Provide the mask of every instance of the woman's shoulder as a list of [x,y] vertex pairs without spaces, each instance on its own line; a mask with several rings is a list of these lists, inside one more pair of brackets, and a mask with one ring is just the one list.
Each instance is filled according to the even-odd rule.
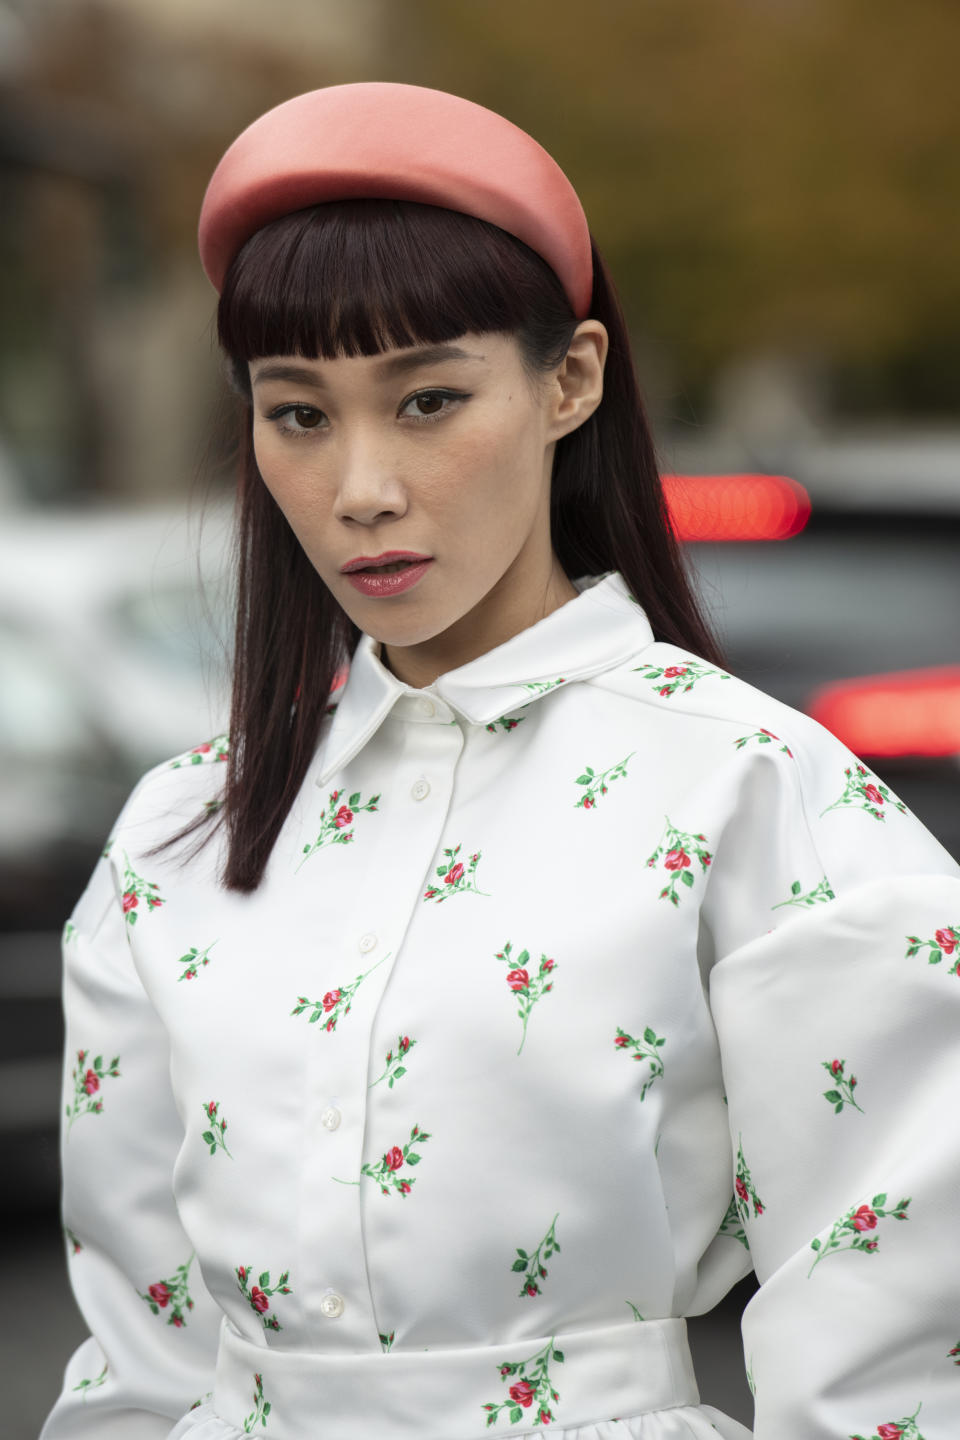
[[229,736],[221,733],[151,767],[134,786],[113,828],[108,844],[116,844],[122,840],[144,850],[164,841],[180,827],[191,822],[202,814],[219,808],[229,753]]
[[720,663],[711,661],[670,642],[654,641],[628,660],[595,678],[589,683],[633,701],[646,712],[667,718],[681,715],[700,722],[703,735],[713,734],[721,742],[731,741],[737,750],[752,746],[786,747],[780,754],[822,747],[835,748],[841,743],[812,718],[735,675]]

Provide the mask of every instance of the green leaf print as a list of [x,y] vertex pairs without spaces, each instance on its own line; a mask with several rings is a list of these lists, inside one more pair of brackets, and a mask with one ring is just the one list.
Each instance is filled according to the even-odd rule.
[[472,854],[466,862],[458,859],[462,846],[458,843],[455,847],[443,849],[444,863],[436,867],[436,876],[442,881],[441,885],[432,884],[427,888],[422,897],[424,901],[435,900],[438,904],[454,894],[469,892],[485,895],[489,892],[480,891],[476,881],[476,871],[483,853],[478,851]]
[[642,1323],[644,1322],[644,1318],[635,1304],[629,1300],[625,1300],[625,1304],[629,1307],[633,1315],[635,1321]]
[[749,1251],[749,1243],[743,1224],[736,1193],[732,1198],[717,1233],[735,1239]]
[[102,1084],[108,1077],[115,1078],[120,1076],[119,1066],[120,1057],[115,1055],[106,1066],[102,1055],[97,1055],[91,1062],[88,1058],[89,1050],[80,1048],[77,1052],[77,1061],[72,1071],[74,1090],[73,1101],[64,1108],[67,1124],[66,1134],[68,1139],[74,1123],[83,1115],[101,1113],[103,1109]]
[[618,778],[627,778],[627,764],[636,752],[630,752],[627,757],[598,774],[588,765],[574,783],[584,788],[584,792],[576,801],[573,807],[588,810],[596,807],[599,796],[607,794],[609,785]]
[[671,877],[660,893],[659,898],[666,898],[675,906],[679,905],[682,890],[678,894],[678,885],[692,890],[695,882],[692,867],[692,856],[698,861],[702,872],[706,871],[712,862],[712,855],[706,847],[706,836],[700,833],[684,832],[673,825],[666,815],[664,830],[657,846],[646,862],[647,868],[657,868],[662,856],[662,867]]
[[548,681],[539,681],[525,682],[523,688],[532,692],[536,695],[541,695],[549,692],[567,682],[563,676],[556,679]]
[[780,743],[780,751],[786,754],[789,758],[793,758],[793,753],[788,746],[780,741],[780,737],[766,729],[761,728],[734,741],[735,747],[740,750],[746,747],[749,743],[754,742],[760,745],[768,745],[774,742]]
[[184,967],[178,978],[178,982],[197,978],[199,970],[209,965],[209,955],[217,940],[216,939],[201,952],[196,946],[191,946],[185,954],[179,957],[177,963]]
[[633,668],[635,673],[641,673],[653,683],[653,687],[661,697],[671,697],[678,691],[688,692],[700,681],[713,676],[725,681],[731,678],[729,674],[708,666],[702,662],[688,660],[665,667],[659,667],[649,663]]
[[795,906],[799,908],[807,908],[834,900],[836,897],[825,875],[815,886],[807,892],[803,891],[800,880],[795,880],[791,886],[791,893],[789,898],[772,906],[773,909],[789,906]]
[[646,1094],[656,1079],[662,1077],[664,1070],[661,1048],[667,1043],[665,1037],[659,1037],[651,1027],[646,1027],[641,1038],[636,1038],[618,1026],[614,1043],[616,1047],[631,1055],[635,1061],[648,1064],[648,1074],[642,1086],[640,1097],[642,1102],[645,1098]]
[[551,1339],[543,1349],[524,1360],[516,1362],[506,1362],[499,1367],[501,1382],[512,1381],[508,1389],[508,1398],[498,1403],[492,1402],[483,1405],[488,1428],[496,1423],[502,1411],[507,1410],[510,1424],[518,1424],[525,1420],[527,1424],[548,1425],[554,1418],[552,1407],[561,1398],[554,1388],[550,1373],[551,1364],[563,1364],[564,1356]]
[[225,762],[228,758],[229,752],[229,734],[221,734],[170,761],[170,769],[209,763]]
[[854,767],[848,767],[844,770],[845,782],[844,790],[840,797],[820,812],[821,817],[834,809],[858,809],[864,811],[880,822],[884,822],[889,812],[894,809],[905,814],[908,808],[862,764],[857,763]]
[[148,1305],[152,1313],[158,1316],[169,1307],[168,1324],[180,1329],[186,1326],[186,1317],[184,1312],[190,1310],[195,1306],[188,1289],[188,1274],[194,1257],[192,1253],[188,1260],[177,1268],[172,1276],[149,1285],[147,1293],[136,1291]]
[[159,908],[165,903],[156,884],[147,881],[132,868],[125,852],[121,852],[124,859],[124,866],[122,900],[122,909],[127,923],[132,927],[137,922],[141,900],[145,901],[147,913]]
[[527,717],[523,716],[512,717],[508,716],[503,716],[490,723],[486,724],[485,729],[491,733],[497,733],[498,726],[502,732],[509,733],[519,726]]
[[215,1155],[217,1150],[221,1149],[229,1158],[233,1158],[225,1142],[226,1119],[219,1115],[219,1102],[211,1100],[210,1102],[202,1102],[202,1106],[206,1123],[208,1127],[202,1134],[201,1138],[208,1147],[211,1156]]
[[909,1198],[902,1199],[894,1206],[888,1207],[886,1192],[874,1196],[870,1204],[863,1203],[858,1206],[852,1206],[832,1227],[826,1239],[815,1238],[811,1243],[811,1248],[815,1253],[815,1258],[808,1274],[809,1279],[818,1264],[829,1255],[844,1251],[854,1250],[869,1254],[877,1253],[879,1242],[874,1233],[881,1219],[892,1218],[905,1222],[909,1217],[906,1212],[911,1202]]
[[830,1061],[821,1061],[822,1068],[826,1069],[833,1082],[831,1089],[823,1093],[824,1098],[833,1105],[835,1113],[839,1114],[848,1105],[864,1114],[862,1109],[854,1098],[853,1091],[858,1085],[857,1077],[851,1073],[848,1077],[845,1071],[845,1059],[836,1058]]
[[265,1329],[277,1331],[283,1328],[275,1314],[271,1313],[270,1300],[276,1294],[286,1295],[292,1293],[289,1283],[289,1271],[284,1271],[278,1278],[276,1284],[271,1284],[270,1274],[269,1270],[262,1272],[255,1283],[251,1284],[251,1266],[238,1266],[235,1270],[238,1288],[253,1310],[261,1319]]
[[947,973],[960,976],[960,920],[956,924],[938,928],[933,937],[925,940],[915,936],[907,936],[909,948],[906,952],[906,957],[916,956],[923,947],[928,951],[927,958],[928,964],[933,965],[939,964],[944,958],[955,957]]
[[560,1247],[555,1234],[555,1227],[558,1216],[556,1213],[547,1231],[532,1254],[517,1246],[516,1257],[511,1266],[512,1273],[522,1273],[524,1277],[519,1294],[520,1298],[533,1298],[542,1293],[539,1283],[548,1277],[546,1263],[554,1254],[560,1252]]
[[514,959],[512,951],[512,943],[508,941],[501,952],[496,952],[495,958],[509,966],[505,982],[516,997],[519,1017],[522,1023],[522,1038],[516,1054],[521,1054],[526,1038],[528,1021],[534,1005],[553,988],[555,970],[559,967],[553,959],[541,953],[537,973],[532,977],[530,973],[530,952],[524,948]]
[[262,1378],[260,1374],[254,1373],[255,1388],[254,1395],[254,1410],[243,1420],[243,1433],[251,1433],[256,1426],[267,1427],[267,1418],[271,1411],[271,1403],[264,1399]]
[[738,1145],[734,1186],[737,1209],[744,1226],[750,1217],[750,1208],[752,1204],[754,1219],[764,1214],[764,1206],[759,1197],[753,1182],[750,1170],[745,1161],[742,1143],[742,1137],[738,1137]]
[[897,1421],[891,1421],[879,1424],[871,1436],[865,1437],[859,1434],[851,1435],[848,1440],[925,1440],[919,1430],[916,1418],[923,1404],[919,1404],[912,1414]]
[[312,1001],[304,996],[299,996],[296,1005],[290,1012],[290,1016],[298,1016],[309,1010],[309,1024],[315,1024],[323,1020],[322,1030],[329,1033],[335,1031],[338,1021],[345,1017],[352,1007],[352,1000],[363,981],[391,956],[389,952],[367,971],[357,976],[352,983],[327,991],[320,1000]]
[[398,1037],[395,1047],[388,1050],[385,1059],[385,1070],[367,1087],[370,1088],[387,1078],[388,1089],[392,1089],[395,1083],[407,1073],[405,1063],[411,1051],[415,1048],[417,1041],[401,1033]]
[[108,1373],[108,1363],[105,1362],[99,1375],[94,1378],[85,1378],[80,1380],[80,1382],[72,1387],[73,1391],[82,1391],[84,1401],[86,1400],[88,1391],[98,1388],[104,1384]]
[[314,841],[303,846],[302,855],[297,871],[318,851],[335,844],[347,844],[354,840],[355,832],[352,828],[357,813],[377,811],[380,793],[363,802],[359,791],[350,795],[347,800],[343,800],[343,790],[337,789],[329,794],[328,805],[320,814],[320,830]]
[[417,1166],[422,1158],[415,1147],[426,1143],[432,1136],[415,1124],[410,1131],[410,1140],[402,1146],[395,1145],[385,1153],[376,1165],[364,1164],[361,1168],[361,1174],[376,1181],[380,1185],[382,1194],[389,1195],[392,1190],[404,1198],[411,1193],[412,1186],[416,1183],[415,1178],[401,1178],[398,1172],[402,1169]]

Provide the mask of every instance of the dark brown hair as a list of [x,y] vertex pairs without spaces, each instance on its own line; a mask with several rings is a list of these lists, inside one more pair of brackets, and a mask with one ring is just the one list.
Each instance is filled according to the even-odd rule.
[[[335,675],[350,660],[360,633],[321,581],[259,476],[253,452],[248,361],[272,354],[323,358],[373,354],[390,347],[446,342],[468,333],[512,333],[531,375],[560,364],[578,322],[551,268],[524,244],[492,224],[432,206],[384,200],[349,200],[302,210],[270,223],[250,238],[229,268],[218,309],[218,334],[241,398],[242,422],[238,531],[239,565],[229,762],[220,816],[228,841],[223,884],[242,893],[255,890],[314,753]],[[677,643],[716,663],[720,656],[690,585],[667,517],[651,438],[636,378],[626,324],[603,261],[593,245],[594,285],[590,316],[603,322],[611,337],[602,402],[587,422],[557,443],[552,478],[551,535],[560,564],[571,579],[617,569],[644,610],[657,638]],[[206,823],[201,817],[178,838]]]

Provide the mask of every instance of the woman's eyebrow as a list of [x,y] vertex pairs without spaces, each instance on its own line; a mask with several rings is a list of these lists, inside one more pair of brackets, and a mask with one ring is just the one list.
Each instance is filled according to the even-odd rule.
[[485,356],[468,351],[454,344],[438,344],[420,348],[416,350],[395,355],[388,355],[376,368],[385,379],[430,365],[447,361],[483,361]]
[[[387,379],[437,363],[453,361],[485,361],[485,356],[464,349],[454,344],[437,344],[393,355],[387,354],[375,367],[378,378]],[[324,384],[322,370],[278,362],[271,364],[265,364],[252,375],[253,385],[270,381],[278,381],[323,388]]]

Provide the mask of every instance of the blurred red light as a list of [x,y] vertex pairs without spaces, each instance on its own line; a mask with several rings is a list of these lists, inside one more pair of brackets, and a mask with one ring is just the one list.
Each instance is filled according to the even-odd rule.
[[662,479],[668,508],[675,533],[680,541],[753,541],[787,539],[803,530],[810,516],[811,505],[808,493],[800,483],[786,476],[759,474],[702,475],[664,475]]
[[873,756],[908,756],[941,757],[960,755],[960,666],[946,666],[849,680],[825,686],[811,697],[807,712],[858,754]]

